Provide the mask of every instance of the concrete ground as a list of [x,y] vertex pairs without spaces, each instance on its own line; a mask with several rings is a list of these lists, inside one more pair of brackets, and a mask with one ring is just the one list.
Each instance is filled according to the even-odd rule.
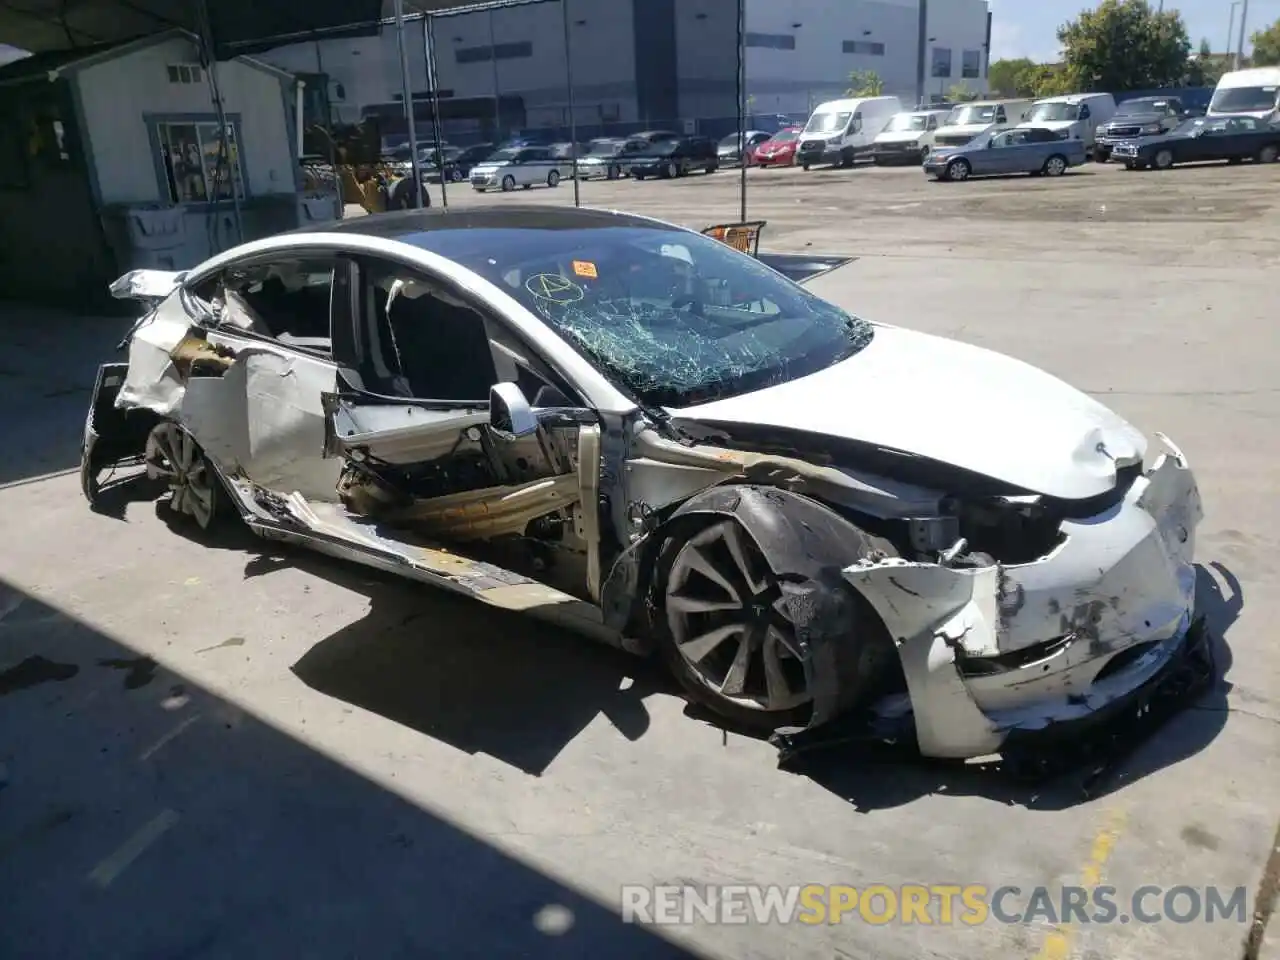
[[[1271,627],[1280,617],[1280,505],[1275,494],[1280,435],[1275,277],[1280,263],[1280,168],[1195,168],[1147,176],[1094,165],[1057,181],[1014,179],[935,185],[914,170],[750,171],[749,215],[768,220],[765,248],[847,254],[859,258],[815,287],[863,316],[966,339],[1037,363],[1181,444],[1198,473],[1207,510],[1197,552],[1204,566],[1200,601],[1218,637],[1222,677],[1211,691],[1118,765],[1103,796],[1086,803],[1069,781],[1033,791],[994,775],[847,753],[800,775],[776,771],[773,749],[690,718],[662,675],[622,655],[533,623],[356,568],[228,535],[203,543],[126,488],[103,515],[88,511],[72,468],[93,372],[128,323],[7,308],[0,320],[0,396],[8,413],[0,510],[0,954],[41,958],[466,957],[981,958],[1233,960],[1242,956],[1247,923],[898,925],[679,926],[650,931],[618,920],[621,884],[988,884],[1030,888],[1111,884],[1121,905],[1141,885],[1246,888],[1252,913],[1280,815],[1280,656]],[[700,225],[737,218],[735,173],[676,182],[584,184],[583,200]],[[450,189],[450,203],[572,202],[572,186],[480,197],[465,187]],[[965,382],[920,382],[921,403],[964,403]]]

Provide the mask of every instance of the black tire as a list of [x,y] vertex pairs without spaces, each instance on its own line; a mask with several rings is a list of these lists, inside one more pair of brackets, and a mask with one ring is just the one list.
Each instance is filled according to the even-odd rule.
[[802,165],[802,169],[806,172],[810,170],[811,166],[809,163],[803,163]]
[[669,162],[662,167],[660,174],[660,178],[667,179],[672,179],[680,175],[680,169],[675,162]]
[[1174,155],[1172,151],[1166,148],[1158,150],[1154,156],[1152,162],[1152,166],[1158,170],[1167,170],[1173,167],[1175,162]]
[[546,184],[547,183],[548,188],[558,188],[560,181],[560,175],[558,171],[554,169],[548,173]]
[[514,177],[510,175],[503,176],[501,183],[501,188],[503,192],[512,192],[515,188],[515,182]]
[[609,180],[615,180],[621,178],[621,170],[619,166],[615,165],[610,165],[607,170],[606,177]]
[[1137,164],[1133,161],[1128,161],[1128,160],[1124,162],[1124,166],[1126,170],[1131,171],[1135,170],[1137,168]]
[[945,169],[945,178],[950,181],[966,181],[969,177],[971,173],[971,166],[969,162],[962,158],[958,158],[949,162]]
[[1063,175],[1066,171],[1068,167],[1068,160],[1062,155],[1055,154],[1047,158],[1041,172],[1046,176],[1051,177],[1058,177]]
[[[744,705],[726,697],[695,670],[681,653],[665,610],[666,588],[674,565],[681,550],[700,534],[726,521],[736,527],[744,540],[763,558],[758,546],[735,519],[718,516],[710,519],[694,515],[679,525],[658,553],[654,580],[655,638],[661,658],[691,702],[701,705],[740,730],[767,733],[782,727],[805,726],[812,715],[813,703],[809,702],[786,709],[772,710]],[[847,683],[857,684],[858,690],[850,691],[853,700],[861,702],[885,688],[900,671],[896,650],[879,617],[864,598],[850,586],[840,586],[835,596],[856,628],[855,636],[843,642],[858,645],[852,655],[858,666],[854,676],[845,678]],[[770,592],[775,591],[782,577],[766,568],[764,578]]]
[[1107,164],[1110,160],[1110,156],[1109,152],[1096,149],[1093,154],[1094,163]]
[[642,173],[636,172],[632,174],[632,178],[637,181],[643,181],[646,177],[646,175]]
[[840,161],[838,167],[844,169],[848,169],[855,166],[856,159],[854,151],[850,148],[845,148],[841,154]]
[[717,172],[719,168],[717,164],[710,164],[705,167],[704,173],[708,175],[713,174]]
[[1232,157],[1227,160],[1228,165],[1241,165],[1244,158],[1240,157]]
[[1280,156],[1280,145],[1274,144],[1267,144],[1261,148],[1255,157],[1255,161],[1259,163],[1275,163]]

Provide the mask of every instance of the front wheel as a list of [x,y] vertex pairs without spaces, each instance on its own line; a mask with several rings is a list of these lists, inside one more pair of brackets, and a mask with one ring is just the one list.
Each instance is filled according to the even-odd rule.
[[950,162],[946,168],[946,178],[953,181],[964,181],[969,178],[971,171],[970,164],[965,159],[957,159]]
[[559,172],[555,170],[549,172],[546,183],[549,188],[557,188],[561,180]]
[[616,165],[609,166],[606,176],[608,180],[615,180],[620,178],[621,174],[621,169]]
[[176,513],[189,518],[202,530],[209,530],[223,513],[223,492],[216,472],[193,437],[177,424],[165,421],[153,428],[147,437],[144,456],[147,477],[153,480],[165,480],[170,491],[169,508]]
[[921,163],[927,162],[928,159],[931,153],[931,149],[929,146],[925,146],[920,149],[920,159]]
[[675,178],[679,175],[679,169],[674,162],[669,162],[662,170],[662,178],[672,179]]
[[674,674],[691,696],[718,714],[746,726],[768,729],[805,723],[813,702],[794,625],[789,619],[783,593],[760,548],[734,519],[719,519],[667,550],[661,595],[665,657]]
[[464,178],[462,171],[458,168],[453,168],[448,175],[451,182],[461,182]]
[[1042,170],[1045,176],[1056,177],[1063,175],[1067,168],[1067,162],[1065,158],[1059,155],[1053,155],[1047,159]]
[[803,163],[802,165],[802,169],[806,172],[810,170],[811,166],[809,163]]
[[501,183],[501,188],[503,192],[512,192],[515,188],[515,182],[514,177],[510,175],[503,176]]
[[1153,165],[1158,170],[1169,170],[1174,164],[1174,156],[1172,151],[1168,149],[1161,149],[1155,155],[1153,159]]

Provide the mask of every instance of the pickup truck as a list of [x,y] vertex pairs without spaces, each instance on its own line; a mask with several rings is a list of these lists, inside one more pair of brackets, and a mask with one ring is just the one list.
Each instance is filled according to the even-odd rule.
[[1026,173],[1035,176],[1061,176],[1069,167],[1083,165],[1086,161],[1086,151],[1082,141],[1061,138],[1057,132],[1046,128],[1015,128],[982,135],[964,146],[936,146],[923,165],[924,173],[939,180],[962,181],[974,176]]

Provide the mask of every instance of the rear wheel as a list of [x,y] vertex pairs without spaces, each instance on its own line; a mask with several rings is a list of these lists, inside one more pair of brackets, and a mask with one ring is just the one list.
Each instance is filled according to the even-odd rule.
[[201,530],[209,530],[223,513],[223,494],[220,481],[211,465],[195,440],[177,424],[166,421],[153,428],[146,441],[144,461],[148,478],[165,480],[170,492],[169,507],[176,513],[190,518]]
[[1260,149],[1255,159],[1259,163],[1271,163],[1276,162],[1278,156],[1280,156],[1280,147],[1274,144],[1268,144]]
[[1045,163],[1042,171],[1046,176],[1053,177],[1061,176],[1067,170],[1067,162],[1065,158],[1059,155],[1053,155],[1048,158]]
[[802,169],[806,172],[810,170],[811,166],[809,163],[803,163],[802,165]]

